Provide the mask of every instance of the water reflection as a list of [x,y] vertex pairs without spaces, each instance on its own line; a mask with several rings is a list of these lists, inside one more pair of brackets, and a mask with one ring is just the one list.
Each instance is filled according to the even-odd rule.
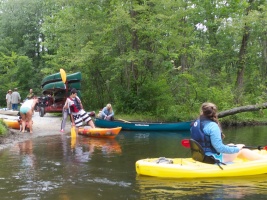
[[80,162],[87,162],[91,160],[91,158],[95,151],[101,151],[103,155],[107,156],[114,153],[117,154],[121,154],[122,152],[121,147],[117,141],[113,139],[100,138],[80,137],[72,137],[70,138],[71,142],[71,147],[72,151],[75,156],[76,160]]
[[[19,199],[37,199],[40,194],[54,189],[62,185],[62,182],[57,181],[53,181],[53,180],[40,177],[40,173],[44,168],[48,168],[49,162],[44,166],[40,164],[40,154],[39,157],[34,153],[35,146],[34,148],[34,142],[31,140],[29,140],[24,142],[18,143],[11,148],[11,152],[13,153],[7,161],[7,166],[12,165],[13,176],[7,176],[6,179],[12,186],[8,186],[1,192],[7,191],[7,193],[11,193],[8,191],[12,191],[13,195],[15,196],[23,194],[23,198],[16,198]],[[53,171],[53,168],[49,168],[50,171]],[[48,175],[45,170],[46,176]],[[5,174],[4,176],[9,175]]]
[[267,175],[262,175],[260,176],[243,177],[227,178],[205,179],[184,179],[180,180],[172,179],[162,179],[150,177],[141,176],[137,176],[136,179],[140,194],[142,199],[155,199],[153,198],[162,199],[176,198],[183,199],[227,199],[242,199],[250,197],[251,199],[256,194],[267,195],[267,183],[266,181]]
[[88,144],[92,150],[93,152],[96,148],[97,149],[101,150],[103,154],[107,155],[112,153],[121,154],[122,152],[120,144],[115,140],[113,139],[101,139],[91,138],[89,139],[83,138],[82,141],[84,144]]
[[19,151],[20,154],[22,158],[21,167],[21,168],[25,169],[34,168],[36,167],[36,159],[34,154],[33,153],[33,145],[32,140],[30,140],[20,143],[17,144]]
[[[85,199],[124,199],[180,199],[178,200],[193,199],[266,199],[267,190],[266,175],[241,178],[217,179],[186,179],[182,180],[172,179],[165,179],[137,176],[135,169],[135,162],[140,159],[152,157],[190,157],[190,150],[183,147],[180,143],[181,140],[189,137],[189,133],[151,132],[126,132],[122,131],[114,140],[77,136],[76,141],[72,141],[70,134],[64,134],[56,136],[42,137],[20,143],[0,152],[1,157],[0,162],[0,194],[3,199]],[[225,130],[229,141],[236,142],[240,140],[249,145],[267,145],[266,129],[255,129],[258,131],[247,129]]]

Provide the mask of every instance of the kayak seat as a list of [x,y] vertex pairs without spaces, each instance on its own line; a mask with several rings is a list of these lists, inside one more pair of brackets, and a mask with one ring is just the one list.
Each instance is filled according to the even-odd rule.
[[191,154],[193,159],[197,161],[209,164],[217,164],[223,171],[223,169],[220,164],[225,164],[216,159],[212,156],[209,156],[205,155],[205,153],[202,147],[198,142],[193,139],[191,139],[189,140],[190,144]]
[[161,157],[155,161],[157,164],[163,164],[161,163],[168,164],[173,164],[173,161],[169,159],[166,159],[165,157]]

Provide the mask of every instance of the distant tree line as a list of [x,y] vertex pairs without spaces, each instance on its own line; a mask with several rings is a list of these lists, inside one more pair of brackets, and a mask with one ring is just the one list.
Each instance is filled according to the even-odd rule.
[[219,110],[227,110],[235,107],[266,102],[267,48],[267,0],[241,0],[237,1],[213,0],[145,0],[41,0],[0,0],[0,89],[2,94],[1,105],[5,105],[5,94],[8,89],[18,88],[22,96],[26,96],[29,88],[33,88],[36,94],[41,94],[41,81],[43,77],[58,72],[61,67],[68,73],[82,71],[82,99],[87,110],[102,108],[106,103],[112,103],[116,112],[125,114],[140,113],[157,117],[170,121],[177,121],[191,119],[197,116],[201,104],[207,100],[217,104]]

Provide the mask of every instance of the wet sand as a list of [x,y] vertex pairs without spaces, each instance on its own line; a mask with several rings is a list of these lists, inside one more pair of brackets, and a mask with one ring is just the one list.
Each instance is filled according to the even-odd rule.
[[[32,134],[28,132],[22,133],[18,130],[14,129],[9,129],[9,133],[6,136],[0,137],[0,150],[1,150],[17,143],[17,142],[21,142],[27,140],[38,137],[53,135],[58,135],[62,134],[60,130],[61,124],[61,120],[62,118],[49,113],[46,113],[44,117],[40,117],[38,112],[35,112],[34,116],[33,117],[33,132]],[[14,119],[18,119],[18,116],[6,115],[0,114],[0,118]],[[62,133],[65,134],[69,134],[70,132],[71,125],[69,121],[67,121],[66,126],[65,133]]]

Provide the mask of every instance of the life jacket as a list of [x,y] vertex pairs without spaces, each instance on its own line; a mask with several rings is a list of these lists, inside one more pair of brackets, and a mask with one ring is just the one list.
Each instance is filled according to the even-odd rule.
[[211,120],[204,118],[206,119],[197,119],[191,126],[191,130],[190,128],[191,134],[191,138],[198,142],[202,147],[204,151],[204,152],[208,152],[217,153],[217,152],[214,148],[211,143],[210,136],[206,135],[203,130],[204,126],[209,122],[211,122]]
[[72,112],[76,113],[79,112],[81,109],[81,104],[79,100],[75,97],[74,99],[70,98],[68,98],[74,102],[74,104],[70,106],[71,113]]

